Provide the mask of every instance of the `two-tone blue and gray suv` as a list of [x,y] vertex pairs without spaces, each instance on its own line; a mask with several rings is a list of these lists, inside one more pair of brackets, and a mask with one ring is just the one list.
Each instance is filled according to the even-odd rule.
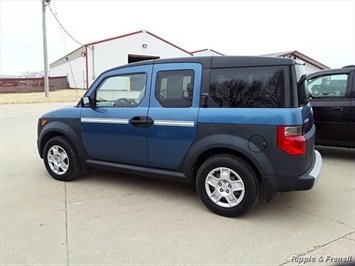
[[321,155],[314,149],[315,133],[312,110],[307,98],[307,94],[297,82],[300,78],[299,67],[294,60],[283,58],[223,56],[219,57],[198,57],[151,60],[133,63],[108,70],[100,75],[75,107],[59,109],[43,115],[38,121],[38,150],[50,175],[57,180],[67,181],[74,180],[86,169],[95,168],[113,169],[123,172],[193,183],[203,203],[212,211],[220,215],[233,217],[242,215],[252,209],[258,199],[260,183],[265,183],[267,201],[271,200],[274,193],[284,191],[309,190],[314,186],[320,174],[322,162]]

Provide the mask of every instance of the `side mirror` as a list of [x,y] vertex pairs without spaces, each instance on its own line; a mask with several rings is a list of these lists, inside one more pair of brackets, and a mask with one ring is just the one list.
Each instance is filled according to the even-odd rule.
[[81,98],[81,106],[87,108],[94,108],[95,106],[94,100],[88,96],[85,96]]
[[206,107],[204,108],[208,107],[208,100],[209,94],[207,93],[202,93],[200,99],[200,106],[202,107]]

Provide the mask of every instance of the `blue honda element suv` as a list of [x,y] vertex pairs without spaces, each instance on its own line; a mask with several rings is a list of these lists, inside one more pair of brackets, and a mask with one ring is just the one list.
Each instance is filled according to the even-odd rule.
[[218,57],[197,57],[150,60],[124,65],[103,72],[95,81],[76,106],[52,111],[38,118],[38,151],[49,174],[57,180],[72,181],[89,168],[101,168],[195,184],[198,195],[207,208],[217,214],[230,217],[241,216],[253,208],[257,201],[261,182],[265,187],[267,202],[276,192],[287,191],[309,190],[314,186],[320,175],[322,163],[321,155],[314,149],[315,131],[312,110],[306,94],[300,85],[300,66],[293,59],[260,57],[222,56]]

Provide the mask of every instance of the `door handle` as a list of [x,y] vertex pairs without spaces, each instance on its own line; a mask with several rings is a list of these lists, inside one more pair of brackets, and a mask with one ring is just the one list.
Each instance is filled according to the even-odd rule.
[[146,116],[136,116],[131,118],[130,122],[134,127],[145,128],[149,127],[153,125],[153,121],[150,117]]
[[338,111],[343,111],[343,107],[332,107],[331,110]]

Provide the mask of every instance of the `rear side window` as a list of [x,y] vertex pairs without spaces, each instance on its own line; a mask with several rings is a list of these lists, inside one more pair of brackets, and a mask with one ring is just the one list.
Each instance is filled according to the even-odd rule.
[[157,81],[155,91],[155,96],[159,103],[164,107],[192,107],[193,90],[194,70],[173,70],[171,71],[161,71],[157,73]]
[[209,94],[217,106],[224,108],[280,108],[284,106],[285,79],[287,68],[279,67],[251,67],[249,68],[239,68],[217,69],[212,69],[209,90]]

